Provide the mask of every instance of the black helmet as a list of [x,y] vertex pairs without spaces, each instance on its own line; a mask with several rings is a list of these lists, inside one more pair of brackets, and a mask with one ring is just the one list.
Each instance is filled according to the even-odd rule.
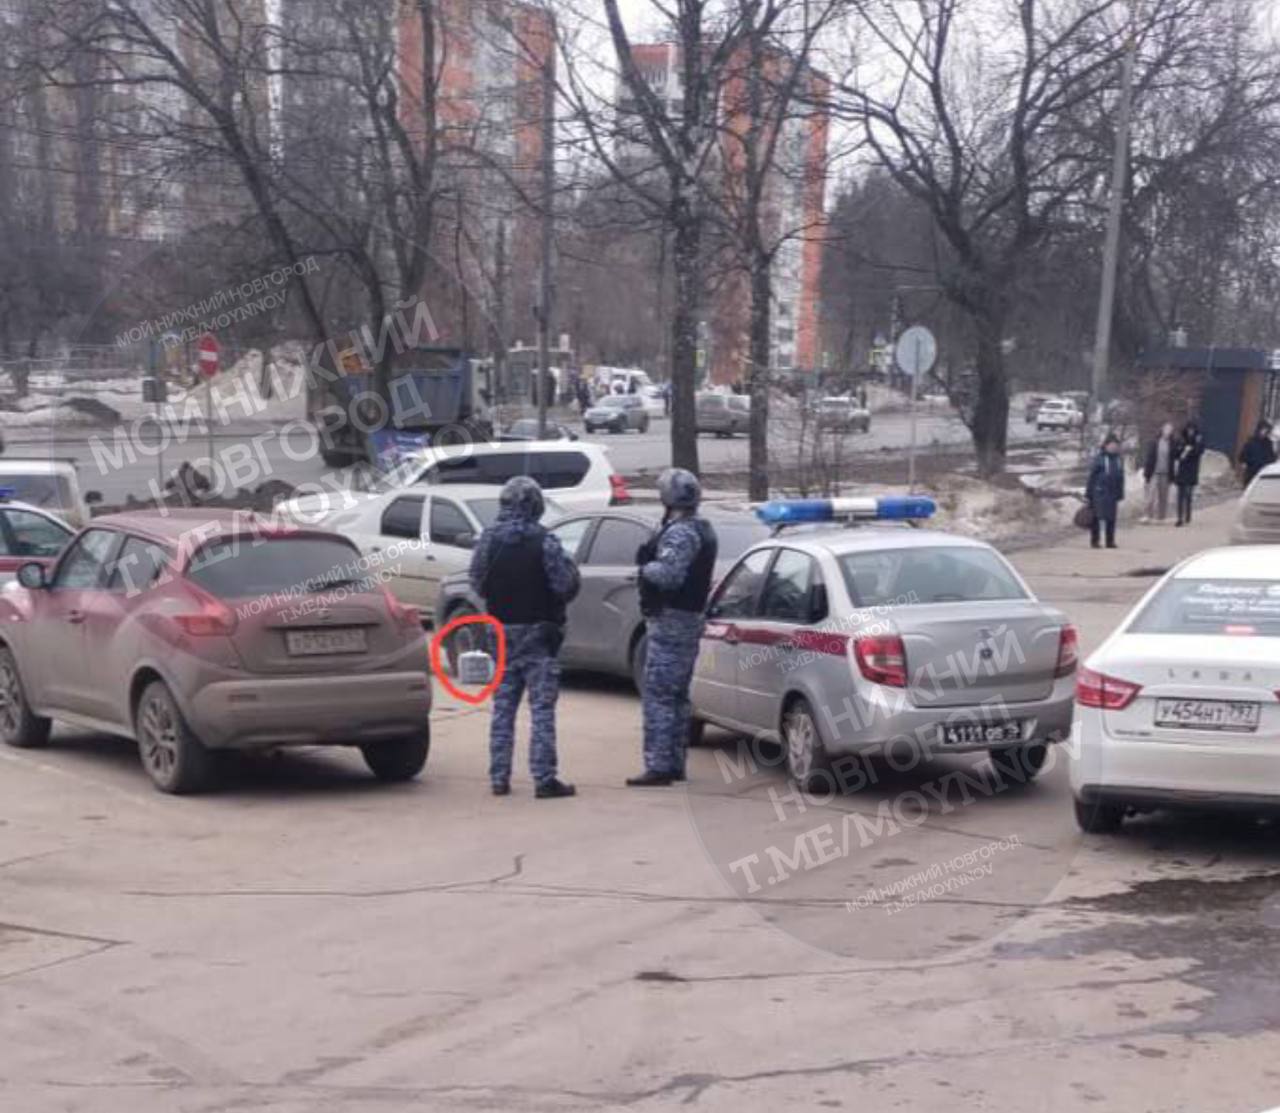
[[545,508],[545,503],[541,488],[535,480],[527,476],[514,476],[503,485],[499,498],[500,508],[511,515],[532,521],[540,520]]
[[663,505],[670,509],[696,509],[701,499],[701,488],[698,478],[688,470],[681,468],[668,468],[661,473],[658,479],[658,491]]

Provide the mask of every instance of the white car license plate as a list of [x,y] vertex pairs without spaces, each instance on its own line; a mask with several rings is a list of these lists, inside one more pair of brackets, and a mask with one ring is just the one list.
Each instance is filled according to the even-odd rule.
[[1248,732],[1257,731],[1260,721],[1261,704],[1257,702],[1216,700],[1182,699],[1157,699],[1154,720],[1155,726],[1168,728]]
[[1024,733],[1022,720],[994,724],[972,723],[959,723],[946,725],[943,731],[944,743],[951,745],[981,745],[997,743],[1022,742]]
[[290,656],[306,656],[351,653],[361,653],[367,651],[366,634],[363,629],[348,629],[286,631],[286,648]]

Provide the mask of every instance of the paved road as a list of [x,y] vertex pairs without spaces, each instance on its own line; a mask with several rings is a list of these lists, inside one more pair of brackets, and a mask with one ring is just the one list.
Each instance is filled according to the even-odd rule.
[[[9,437],[7,455],[43,455],[78,459],[85,490],[99,490],[109,504],[122,502],[129,494],[145,498],[184,460],[205,468],[210,455],[209,439],[201,429],[171,433],[162,443],[153,428],[143,428],[137,437],[128,426],[109,430],[24,430]],[[253,486],[271,477],[293,484],[348,481],[346,472],[333,473],[318,459],[314,437],[305,426],[243,425],[217,432],[213,441],[216,481],[236,486]],[[608,447],[614,466],[627,475],[653,473],[670,463],[670,431],[667,419],[657,419],[646,434],[594,435],[590,439]],[[842,451],[851,454],[906,448],[910,438],[907,414],[877,414],[869,435],[851,434],[842,439]],[[950,410],[922,410],[916,435],[922,451],[936,445],[967,445],[967,430]],[[724,439],[704,434],[698,441],[703,472],[746,468],[748,448],[745,437]],[[776,459],[785,461],[797,451],[784,434],[770,440]],[[1010,423],[1010,440],[1037,437],[1019,418]]]
[[[725,779],[728,738],[693,753],[688,791],[635,792],[620,783],[637,765],[638,702],[622,685],[573,680],[561,701],[564,766],[583,792],[575,801],[534,802],[524,782],[504,801],[485,794],[485,713],[440,704],[429,776],[411,787],[376,788],[350,755],[311,753],[246,764],[220,795],[180,801],[151,792],[128,745],[62,731],[47,752],[0,752],[0,1107],[30,1113],[214,1113],[396,1113],[421,1110],[977,1110],[1005,1113],[1257,1111],[1274,1106],[1280,1086],[1275,840],[1267,830],[1153,816],[1114,838],[1082,837],[1073,827],[1062,765],[1037,783],[946,810],[940,804],[813,874],[821,885],[767,890],[753,903],[731,898],[709,845],[746,822],[768,836],[786,787],[777,775],[745,792]],[[1118,553],[1091,553],[1080,539],[1015,557],[1037,588],[1079,622],[1086,648],[1096,644],[1150,580],[1129,575],[1210,542],[1225,526],[1225,506],[1187,530],[1125,530]],[[989,860],[996,871],[982,886],[947,893],[891,916],[879,905],[844,911],[870,889],[907,882],[934,861]],[[865,821],[937,783],[938,768],[894,774],[831,805]],[[812,928],[837,928],[815,946]]]

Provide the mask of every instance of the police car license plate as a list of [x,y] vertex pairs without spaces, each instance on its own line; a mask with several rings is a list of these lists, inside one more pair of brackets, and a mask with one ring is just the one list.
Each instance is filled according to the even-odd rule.
[[1256,732],[1259,726],[1261,703],[1241,701],[1179,699],[1157,699],[1153,725],[1166,728],[1243,732]]
[[290,656],[310,656],[349,653],[362,653],[367,651],[366,634],[362,628],[345,629],[286,631],[286,649]]
[[944,743],[951,745],[982,745],[1023,741],[1024,730],[1022,720],[994,724],[974,723],[958,723],[946,725],[943,730]]

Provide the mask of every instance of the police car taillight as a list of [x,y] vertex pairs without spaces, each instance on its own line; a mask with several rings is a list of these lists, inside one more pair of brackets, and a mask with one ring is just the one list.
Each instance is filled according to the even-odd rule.
[[936,502],[927,496],[874,496],[820,499],[782,499],[772,500],[756,507],[755,512],[762,522],[777,526],[795,524],[849,521],[909,521],[926,519],[936,514]]
[[854,644],[854,656],[862,675],[871,682],[899,688],[907,687],[907,670],[905,648],[902,639],[895,635],[866,635],[856,637]]

